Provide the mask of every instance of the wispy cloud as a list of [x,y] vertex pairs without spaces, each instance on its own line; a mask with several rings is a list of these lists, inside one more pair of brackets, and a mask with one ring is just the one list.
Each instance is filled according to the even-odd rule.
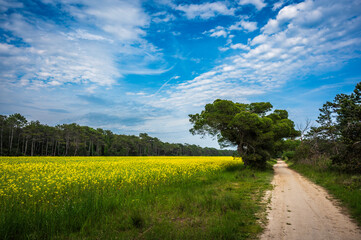
[[257,22],[255,22],[242,20],[238,22],[237,22],[229,27],[228,29],[231,30],[244,30],[248,32],[252,32],[258,29],[257,24]]
[[[63,0],[59,0],[54,2],[59,2],[65,5],[64,7],[72,16],[76,17],[78,21],[85,21],[99,27],[99,28],[115,37],[121,41],[132,41],[139,40],[147,33],[141,28],[145,27],[149,24],[150,20],[149,16],[142,9],[140,1],[129,1],[123,0],[119,1],[107,0],[109,1],[86,0],[77,0],[71,1]],[[76,7],[77,4],[82,6],[80,7]]]
[[267,5],[264,1],[265,0],[240,0],[239,3],[241,5],[249,5],[247,4],[253,5],[255,6],[257,10],[261,10],[263,8]]
[[177,18],[174,15],[169,13],[165,11],[161,11],[163,12],[158,12],[152,15],[152,21],[156,23],[160,23],[164,22],[166,23],[170,21],[174,20]]
[[[148,67],[153,63],[162,61],[159,50],[143,38],[146,34],[144,28],[149,27],[150,17],[146,14],[139,1],[115,1],[111,0],[103,2],[87,0],[87,1],[78,0],[66,1],[68,0],[44,1],[44,6],[50,10],[55,8],[63,14],[61,19],[56,19],[52,16],[46,15],[39,17],[31,5],[25,5],[20,3],[4,4],[0,18],[0,28],[6,31],[5,40],[0,46],[1,55],[0,60],[0,80],[2,84],[16,84],[20,86],[27,86],[32,88],[53,87],[65,84],[87,84],[89,89],[93,89],[97,86],[110,86],[115,84],[126,74],[158,74],[168,70],[162,66]],[[15,11],[7,10],[21,7],[25,8]],[[68,25],[64,25],[63,21],[67,21]]]
[[158,94],[170,81],[175,80],[180,78],[180,76],[175,76],[171,78],[162,85],[157,91],[154,95]]
[[227,62],[193,79],[168,88],[168,93],[159,99],[155,99],[147,103],[158,107],[183,109],[189,111],[217,98],[243,100],[247,101],[247,97],[267,92],[281,87],[288,81],[299,79],[306,75],[321,71],[330,67],[339,67],[348,59],[359,57],[355,50],[360,48],[361,40],[356,31],[361,25],[361,12],[360,1],[347,1],[347,10],[339,11],[341,7],[339,1],[307,1],[302,3],[292,5],[282,8],[275,19],[270,19],[262,29],[261,33],[250,41],[250,46],[239,44],[232,45],[232,49],[242,49],[246,51],[228,58]]
[[279,9],[286,4],[287,1],[285,0],[281,0],[279,1],[274,3],[274,6],[273,4],[272,10],[275,11]]
[[225,38],[234,36],[235,35],[231,35],[231,31],[243,31],[247,33],[250,32],[252,32],[258,29],[257,24],[257,22],[247,21],[242,19],[241,21],[238,21],[228,27],[218,26],[215,28],[208,31],[206,31],[202,34],[210,35],[208,36],[213,37],[219,38],[217,37],[223,37]]
[[184,12],[185,16],[189,19],[193,19],[198,17],[202,19],[208,19],[214,17],[218,15],[234,15],[234,13],[236,9],[234,8],[230,8],[228,7],[226,2],[213,2],[211,3],[196,4],[182,5],[177,5],[179,6],[174,5],[174,9]]
[[204,34],[206,34],[210,36],[210,37],[214,37],[219,38],[217,37],[222,37],[226,38],[228,35],[228,30],[221,26],[217,26],[216,28],[210,30],[203,33]]
[[20,2],[14,1],[0,0],[0,12],[4,12],[11,8],[22,8],[23,6],[24,5]]
[[231,44],[230,47],[232,49],[240,49],[248,51],[250,50],[250,47],[247,45],[240,43],[236,43],[238,44]]

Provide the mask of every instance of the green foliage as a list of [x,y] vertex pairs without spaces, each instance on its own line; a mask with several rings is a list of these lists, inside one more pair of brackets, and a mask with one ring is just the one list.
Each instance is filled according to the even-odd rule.
[[[356,85],[354,91],[350,94],[339,94],[334,98],[333,102],[326,102],[320,110],[320,114],[317,121],[321,125],[311,129],[307,136],[307,140],[303,142],[298,151],[301,154],[297,154],[296,159],[315,158],[316,160],[319,156],[324,155],[331,158],[334,166],[336,166],[341,170],[349,172],[361,172],[361,82]],[[308,153],[301,148],[310,150]]]
[[282,159],[288,161],[286,160],[291,160],[293,159],[295,155],[295,151],[285,151],[284,153],[283,151],[282,158]]
[[264,167],[267,161],[271,156],[276,154],[277,150],[277,146],[281,145],[281,141],[285,138],[292,138],[300,135],[294,128],[294,123],[288,118],[288,114],[286,110],[275,110],[273,113],[267,114],[273,107],[269,102],[262,102],[247,104],[237,103],[227,100],[216,99],[213,103],[206,105],[204,110],[199,114],[189,114],[190,121],[194,126],[189,130],[193,134],[198,134],[203,135],[208,134],[217,138],[221,147],[232,146],[237,146],[238,152],[243,159],[246,165],[258,167]]
[[[284,160],[284,154],[288,152],[295,152],[301,141],[296,139],[283,139],[281,140],[276,142],[274,147],[275,151],[275,157],[282,157]],[[293,156],[292,157],[293,159]]]
[[109,130],[96,129],[86,126],[80,126],[75,123],[58,125],[54,127],[42,124],[38,121],[34,121],[28,122],[24,116],[17,113],[8,116],[0,115],[0,156],[64,156],[232,156],[235,151],[231,150],[220,150],[213,148],[205,148],[195,145],[162,142],[157,138],[149,136],[147,133],[140,133],[139,136],[131,136],[119,134],[115,134]]

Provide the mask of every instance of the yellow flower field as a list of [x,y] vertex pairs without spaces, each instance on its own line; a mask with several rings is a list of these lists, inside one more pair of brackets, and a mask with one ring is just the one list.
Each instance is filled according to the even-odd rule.
[[0,199],[2,203],[11,201],[15,203],[28,206],[31,205],[56,206],[60,203],[68,200],[82,192],[93,192],[104,193],[118,191],[128,191],[147,190],[152,191],[157,185],[184,181],[191,178],[214,172],[233,165],[239,164],[242,160],[235,160],[231,157],[0,157]]

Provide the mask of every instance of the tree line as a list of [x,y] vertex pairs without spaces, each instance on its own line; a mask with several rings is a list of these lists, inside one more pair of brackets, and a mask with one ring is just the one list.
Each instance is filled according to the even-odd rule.
[[332,102],[327,101],[320,110],[320,114],[317,120],[318,126],[310,127],[308,132],[294,153],[294,161],[318,165],[323,164],[327,167],[331,167],[338,170],[349,172],[361,173],[361,82],[359,82],[351,94],[337,94]]
[[29,121],[19,113],[8,115],[0,115],[0,155],[3,156],[230,156],[234,155],[234,150],[221,150],[213,148],[205,148],[195,145],[163,142],[157,138],[149,136],[147,133],[140,133],[139,136],[116,134],[109,130],[104,130],[100,128],[95,129],[87,126],[81,126],[75,123],[52,126],[42,124],[38,121]]

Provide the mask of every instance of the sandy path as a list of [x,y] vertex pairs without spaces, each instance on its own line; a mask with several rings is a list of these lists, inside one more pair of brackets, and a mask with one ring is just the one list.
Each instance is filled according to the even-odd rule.
[[271,194],[271,202],[269,206],[268,215],[269,223],[264,233],[262,234],[261,239],[286,239],[293,240],[298,239],[302,240],[331,239],[340,239],[344,240],[348,239],[361,240],[361,232],[357,225],[350,220],[346,215],[342,214],[342,210],[329,200],[331,198],[324,189],[312,183],[294,171],[288,168],[284,161],[280,161],[274,166],[275,174],[273,182],[274,188]]

